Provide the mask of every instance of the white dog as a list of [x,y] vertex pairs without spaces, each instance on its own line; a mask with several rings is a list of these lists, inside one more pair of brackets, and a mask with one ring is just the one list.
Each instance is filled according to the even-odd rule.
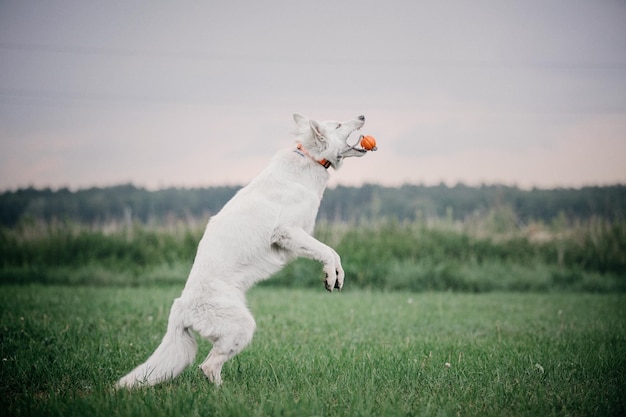
[[322,262],[325,275],[325,287],[329,291],[343,286],[344,274],[339,255],[330,247],[312,237],[316,216],[329,175],[327,167],[338,169],[346,157],[364,156],[366,150],[349,145],[347,141],[350,134],[364,125],[364,115],[342,123],[333,121],[317,122],[295,113],[297,147],[286,149],[276,154],[268,167],[239,192],[209,221],[199,245],[194,263],[182,294],[172,305],[166,333],[160,345],[147,360],[118,381],[117,387],[150,386],[177,376],[195,359],[197,345],[191,330],[212,342],[212,349],[200,368],[210,381],[219,385],[221,381],[221,369],[225,362],[241,351],[252,339],[256,324],[246,305],[245,292],[257,282],[267,278],[279,270],[289,261],[300,256]]

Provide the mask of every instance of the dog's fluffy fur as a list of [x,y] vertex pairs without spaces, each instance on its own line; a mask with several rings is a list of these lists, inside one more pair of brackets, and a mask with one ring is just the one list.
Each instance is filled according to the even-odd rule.
[[325,288],[330,291],[343,285],[344,275],[339,256],[333,249],[312,237],[316,215],[329,175],[328,170],[317,161],[326,160],[337,170],[345,157],[362,156],[366,151],[348,145],[347,140],[351,133],[363,126],[365,118],[361,116],[345,122],[317,122],[295,113],[296,135],[300,148],[291,147],[276,154],[269,166],[231,199],[209,222],[200,243],[187,282],[181,295],[172,305],[166,333],[160,345],[147,360],[118,381],[117,387],[150,386],[177,376],[195,359],[197,348],[192,329],[211,342],[213,346],[207,358],[199,367],[214,384],[221,384],[221,370],[224,363],[238,353],[251,341],[256,325],[253,317],[246,306],[245,293],[247,289],[281,269],[287,262],[297,257],[311,258],[321,262],[325,273]]

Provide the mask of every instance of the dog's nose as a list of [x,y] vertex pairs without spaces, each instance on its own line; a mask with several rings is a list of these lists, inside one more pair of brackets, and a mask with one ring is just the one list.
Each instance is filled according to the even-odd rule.
[[364,115],[361,115],[357,118],[362,121],[366,120],[365,119],[365,116]]

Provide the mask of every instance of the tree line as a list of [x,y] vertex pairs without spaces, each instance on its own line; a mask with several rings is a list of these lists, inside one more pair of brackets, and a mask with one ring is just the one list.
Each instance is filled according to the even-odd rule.
[[[550,222],[558,217],[570,220],[598,218],[613,222],[625,221],[626,214],[626,185],[598,186],[578,188],[536,189],[526,190],[511,186],[489,185],[474,187],[459,184],[451,186],[406,185],[395,187],[367,184],[360,187],[339,186],[327,189],[319,210],[318,219],[330,222],[353,222],[393,218],[401,221],[440,218],[457,221],[485,215],[494,210],[506,208],[521,222],[539,221]],[[3,192],[0,196],[0,226],[11,227],[28,220],[59,220],[90,224],[104,224],[117,221],[132,221],[147,224],[164,222],[171,219],[206,218],[216,213],[241,187],[227,186],[203,188],[169,188],[153,191],[130,184],[101,188],[91,188],[72,191],[66,188],[56,190],[29,188]]]

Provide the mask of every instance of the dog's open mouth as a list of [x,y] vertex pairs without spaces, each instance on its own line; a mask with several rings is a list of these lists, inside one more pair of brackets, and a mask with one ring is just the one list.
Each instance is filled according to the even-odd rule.
[[[350,156],[361,156],[365,154],[368,150],[372,151],[376,151],[378,147],[374,146],[374,147],[370,149],[363,148],[363,143],[364,135],[360,135],[358,139],[354,145],[350,145],[346,139],[346,143],[349,147],[341,153],[344,156],[349,156],[347,154],[351,154]],[[360,131],[360,128],[356,129]]]

